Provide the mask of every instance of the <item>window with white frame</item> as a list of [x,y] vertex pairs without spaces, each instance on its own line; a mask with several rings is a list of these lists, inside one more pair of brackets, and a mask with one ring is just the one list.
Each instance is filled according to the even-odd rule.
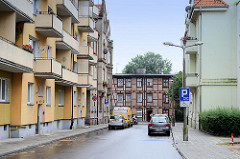
[[76,108],[77,104],[77,93],[78,92],[74,91],[74,105]]
[[51,106],[51,87],[46,87],[46,104],[47,106]]
[[137,117],[142,117],[142,109],[137,109]]
[[33,105],[34,103],[34,84],[32,83],[28,83],[28,103],[29,105]]
[[131,102],[131,94],[126,94],[126,102]]
[[[35,38],[31,36],[29,36],[29,45],[32,47],[33,51],[32,53],[34,54],[34,58],[38,58],[39,56],[39,48],[40,44],[39,40],[38,40]],[[52,55],[52,52],[48,52],[48,54],[51,53]]]
[[30,0],[33,5],[33,12],[34,14],[38,14],[38,13],[41,9],[41,0]]
[[142,102],[142,94],[137,94],[137,102]]
[[110,86],[111,82],[111,75],[112,74],[108,73],[108,83]]
[[163,87],[168,88],[169,84],[169,80],[167,79],[163,79]]
[[117,97],[118,102],[123,102],[123,95],[122,94],[118,94]]
[[152,103],[153,102],[152,97],[153,97],[152,94],[147,94],[147,101],[148,103]]
[[137,78],[137,87],[142,87],[142,78]]
[[2,78],[0,78],[0,102],[9,102],[10,94],[10,79]]
[[64,90],[60,89],[59,88],[58,94],[59,92],[58,99],[58,105],[60,106],[64,106]]
[[126,79],[126,87],[131,87],[131,79]]
[[85,106],[85,93],[83,91],[82,96],[82,106]]
[[108,52],[108,64],[112,63],[111,62],[111,54],[112,53]]
[[123,79],[117,79],[117,86],[119,87],[123,87]]
[[44,85],[40,84],[38,86],[38,95],[39,97],[43,97],[43,86]]
[[168,102],[169,104],[169,98],[167,94],[163,94],[163,102],[167,104]]
[[80,102],[81,98],[81,92],[79,90],[78,95],[78,99]]
[[153,85],[153,79],[148,78],[147,81],[147,87],[152,87]]

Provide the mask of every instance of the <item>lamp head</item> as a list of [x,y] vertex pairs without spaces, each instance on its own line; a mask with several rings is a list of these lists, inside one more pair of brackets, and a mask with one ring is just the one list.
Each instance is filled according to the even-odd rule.
[[199,46],[205,44],[203,42],[199,41],[194,44],[197,46]]
[[163,45],[168,46],[174,46],[174,44],[170,42],[164,42]]

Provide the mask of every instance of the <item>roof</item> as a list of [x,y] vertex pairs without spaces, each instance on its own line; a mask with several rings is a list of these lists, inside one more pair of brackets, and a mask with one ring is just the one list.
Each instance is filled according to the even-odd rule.
[[128,78],[135,77],[171,77],[175,75],[172,74],[113,74],[113,76],[112,74],[113,78],[119,78],[124,77]]
[[222,0],[194,0],[193,8],[194,7],[228,7],[228,4],[226,3]]
[[99,13],[97,14],[100,14],[102,6],[102,4],[96,4],[95,6],[99,9]]

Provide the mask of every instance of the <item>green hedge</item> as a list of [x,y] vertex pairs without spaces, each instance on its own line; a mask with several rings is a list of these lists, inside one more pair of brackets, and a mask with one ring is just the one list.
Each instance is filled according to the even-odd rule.
[[219,136],[230,136],[232,132],[233,134],[234,132],[234,136],[239,136],[240,134],[240,110],[237,108],[218,108],[206,111],[200,113],[200,123],[202,127],[201,128],[205,131],[210,133],[211,134]]

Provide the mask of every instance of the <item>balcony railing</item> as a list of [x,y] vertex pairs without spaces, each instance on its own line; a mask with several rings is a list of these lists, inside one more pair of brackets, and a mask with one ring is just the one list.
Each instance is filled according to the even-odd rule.
[[80,46],[79,49],[79,53],[78,57],[81,58],[87,58],[91,60],[92,60],[94,55],[93,54],[93,48],[89,46]]
[[93,42],[98,40],[98,33],[95,29],[93,33],[89,33],[87,37],[88,37],[88,42]]
[[[196,54],[198,51],[199,46],[192,46],[194,47],[190,47],[186,49],[186,54]],[[192,45],[193,45],[197,42],[199,41],[197,40],[187,40],[187,45],[186,43],[187,46]]]
[[93,6],[93,18],[96,19],[98,18],[99,12],[99,8],[95,6]]
[[71,16],[72,18],[72,22],[75,23],[79,23],[78,18],[78,11],[76,7],[75,8],[75,4],[71,3],[74,1],[70,0],[58,0],[56,1],[57,7],[57,12],[59,16]]
[[93,18],[91,18],[88,16],[80,16],[79,19],[80,23],[78,25],[78,29],[82,32],[94,32],[93,23],[94,23],[92,19]]
[[186,76],[186,86],[189,87],[198,87],[199,85],[199,77],[198,73],[187,73]]
[[56,44],[57,49],[67,49],[71,50],[73,54],[78,54],[79,52],[79,42],[71,35],[65,31],[63,29],[63,38],[61,38],[57,39]]
[[54,13],[50,14],[49,14],[46,12],[40,11],[36,18],[36,25],[35,27],[36,31],[43,35],[43,36],[48,37],[57,37],[55,38],[63,37],[62,30],[62,22]]
[[66,69],[62,69],[62,79],[63,81],[62,82],[66,84],[75,85],[78,83],[78,74],[73,72]]
[[60,79],[62,75],[62,67],[61,63],[57,61],[53,58],[36,58],[34,64],[34,72],[35,76],[36,76],[49,79]]
[[0,55],[0,59],[1,69],[4,70],[11,72],[32,72],[33,68],[33,54],[20,48],[10,41],[0,36],[0,49],[1,47]]
[[89,2],[89,6],[93,6],[94,4],[94,0],[79,0],[80,2],[83,1],[88,1]]
[[89,85],[89,74],[85,73],[87,74],[78,74],[78,83],[80,86],[84,86],[88,87]]
[[4,0],[6,1],[2,1],[1,0],[0,5],[3,4],[4,4],[6,5],[1,7],[5,8],[5,7],[10,9],[11,10],[15,11],[19,16],[17,16],[17,20],[18,22],[21,21],[34,21],[32,20],[33,18],[33,5],[30,1],[26,0]]

